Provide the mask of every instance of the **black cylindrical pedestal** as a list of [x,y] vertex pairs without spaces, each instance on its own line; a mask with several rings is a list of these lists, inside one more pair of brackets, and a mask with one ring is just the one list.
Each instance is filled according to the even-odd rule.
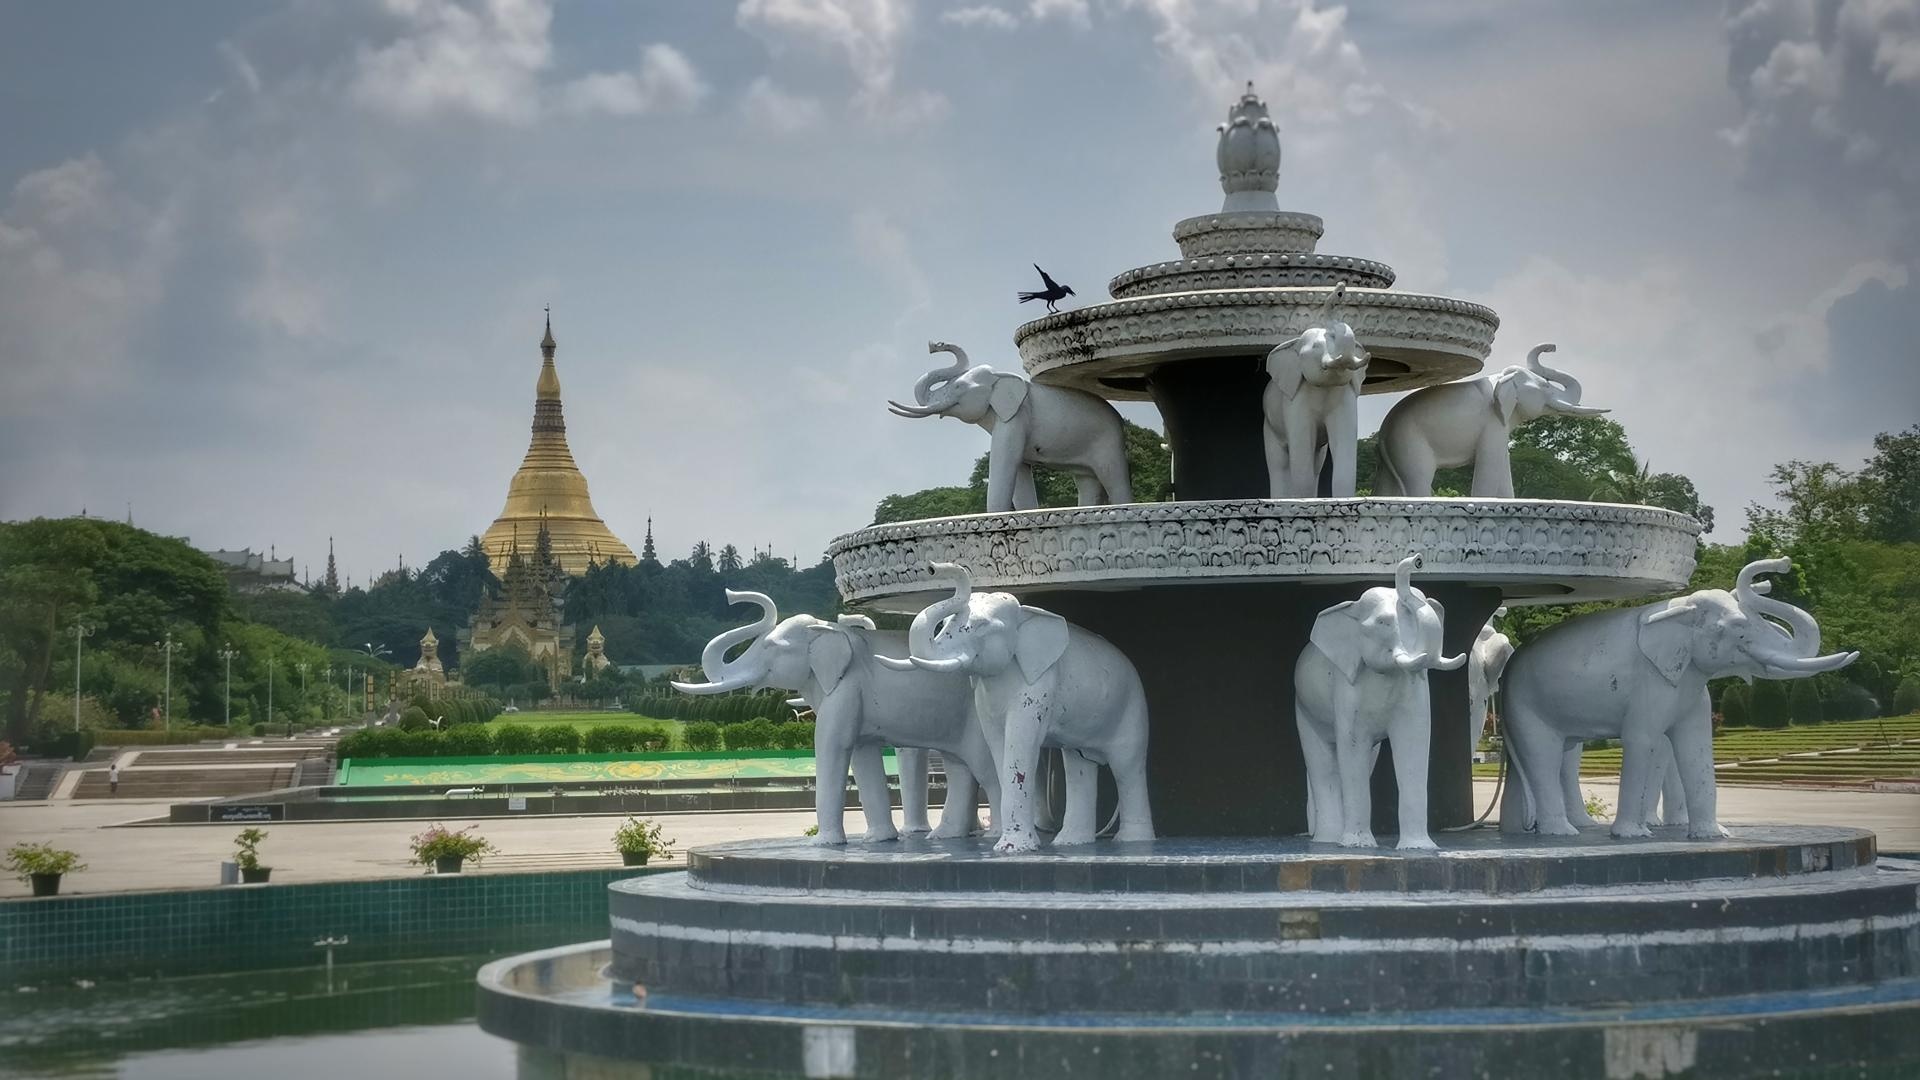
[[[1168,585],[1127,591],[1052,591],[1029,600],[1107,638],[1133,660],[1145,686],[1150,713],[1149,781],[1156,831],[1169,836],[1291,835],[1306,831],[1307,782],[1293,710],[1292,669],[1319,612],[1384,581],[1333,585],[1278,583]],[[1480,810],[1472,806],[1471,769],[1465,750],[1468,704],[1465,669],[1430,672],[1433,749],[1429,761],[1429,828],[1468,823]],[[1468,648],[1501,599],[1497,588],[1421,584],[1415,583],[1446,607],[1445,651],[1452,656]],[[1395,834],[1397,796],[1390,751],[1383,748],[1372,785],[1374,830]]]
[[1171,363],[1156,368],[1147,384],[1162,417],[1171,451],[1175,497],[1182,501],[1268,497],[1270,486],[1265,460],[1263,395],[1269,381],[1258,355]]

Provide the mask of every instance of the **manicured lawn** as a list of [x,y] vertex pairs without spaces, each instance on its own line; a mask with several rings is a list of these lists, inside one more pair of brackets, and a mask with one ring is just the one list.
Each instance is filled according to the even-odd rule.
[[683,721],[651,718],[630,712],[607,710],[603,711],[559,711],[547,712],[527,711],[501,714],[491,722],[496,725],[507,724],[531,726],[541,726],[555,724],[569,724],[584,733],[594,727],[616,724],[656,726],[667,729],[673,737],[672,749],[685,749],[682,730]]
[[[1716,776],[1721,783],[1829,780],[1843,782],[1920,777],[1920,713],[1899,717],[1850,721],[1772,729],[1754,728],[1724,728],[1715,739]],[[1617,775],[1621,764],[1618,747],[1588,750],[1582,756],[1582,775]],[[1498,772],[1498,765],[1475,766],[1476,775],[1490,777]]]

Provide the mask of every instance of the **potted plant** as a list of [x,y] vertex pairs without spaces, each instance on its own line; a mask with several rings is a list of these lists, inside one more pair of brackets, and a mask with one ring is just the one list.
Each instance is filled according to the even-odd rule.
[[665,857],[671,854],[674,839],[663,837],[661,827],[658,822],[630,817],[614,832],[613,841],[626,866],[645,866],[653,855]]
[[22,881],[31,883],[33,897],[57,896],[62,875],[86,870],[76,853],[52,847],[49,843],[17,843],[7,851],[6,867]]
[[239,868],[242,882],[250,884],[268,882],[272,868],[260,865],[257,848],[260,842],[266,838],[267,832],[256,827],[248,827],[235,838],[236,852],[235,861]]
[[496,853],[497,849],[488,841],[474,833],[475,825],[457,831],[449,830],[443,825],[437,824],[411,838],[414,860],[420,864],[434,866],[436,873],[460,873],[464,860],[471,859],[477,864],[488,854]]

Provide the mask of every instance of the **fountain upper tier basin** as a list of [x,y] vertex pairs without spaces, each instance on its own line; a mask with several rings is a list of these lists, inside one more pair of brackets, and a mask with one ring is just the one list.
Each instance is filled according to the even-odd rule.
[[1499,588],[1508,604],[1559,603],[1659,594],[1684,588],[1694,568],[1699,524],[1686,515],[1644,506],[1543,500],[1467,498],[1360,498],[1283,500],[1259,499],[1059,508],[920,520],[871,527],[837,538],[827,550],[846,600],[886,611],[915,612],[950,590],[932,578],[929,563],[952,562],[968,566],[976,588],[1039,596],[1048,592],[1253,582],[1337,583],[1384,580],[1411,550],[1423,554],[1419,584],[1456,583]]
[[[1132,296],[1050,315],[1020,326],[1013,337],[1027,372],[1038,381],[1080,388],[1114,400],[1152,400],[1151,375],[1162,365],[1197,361],[1252,369],[1275,346],[1317,322],[1332,291],[1331,286],[1226,288]],[[1363,393],[1400,392],[1476,374],[1488,356],[1499,319],[1490,308],[1462,300],[1390,290],[1349,287],[1329,314],[1348,323],[1372,356]]]

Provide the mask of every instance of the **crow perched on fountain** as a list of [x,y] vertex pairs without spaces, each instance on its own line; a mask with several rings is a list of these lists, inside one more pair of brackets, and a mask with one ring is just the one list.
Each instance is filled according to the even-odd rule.
[[1022,291],[1018,293],[1019,302],[1023,303],[1036,299],[1045,301],[1049,312],[1053,313],[1057,312],[1056,303],[1067,296],[1075,295],[1074,290],[1056,282],[1043,270],[1034,263],[1034,268],[1041,278],[1045,288],[1039,291]]

